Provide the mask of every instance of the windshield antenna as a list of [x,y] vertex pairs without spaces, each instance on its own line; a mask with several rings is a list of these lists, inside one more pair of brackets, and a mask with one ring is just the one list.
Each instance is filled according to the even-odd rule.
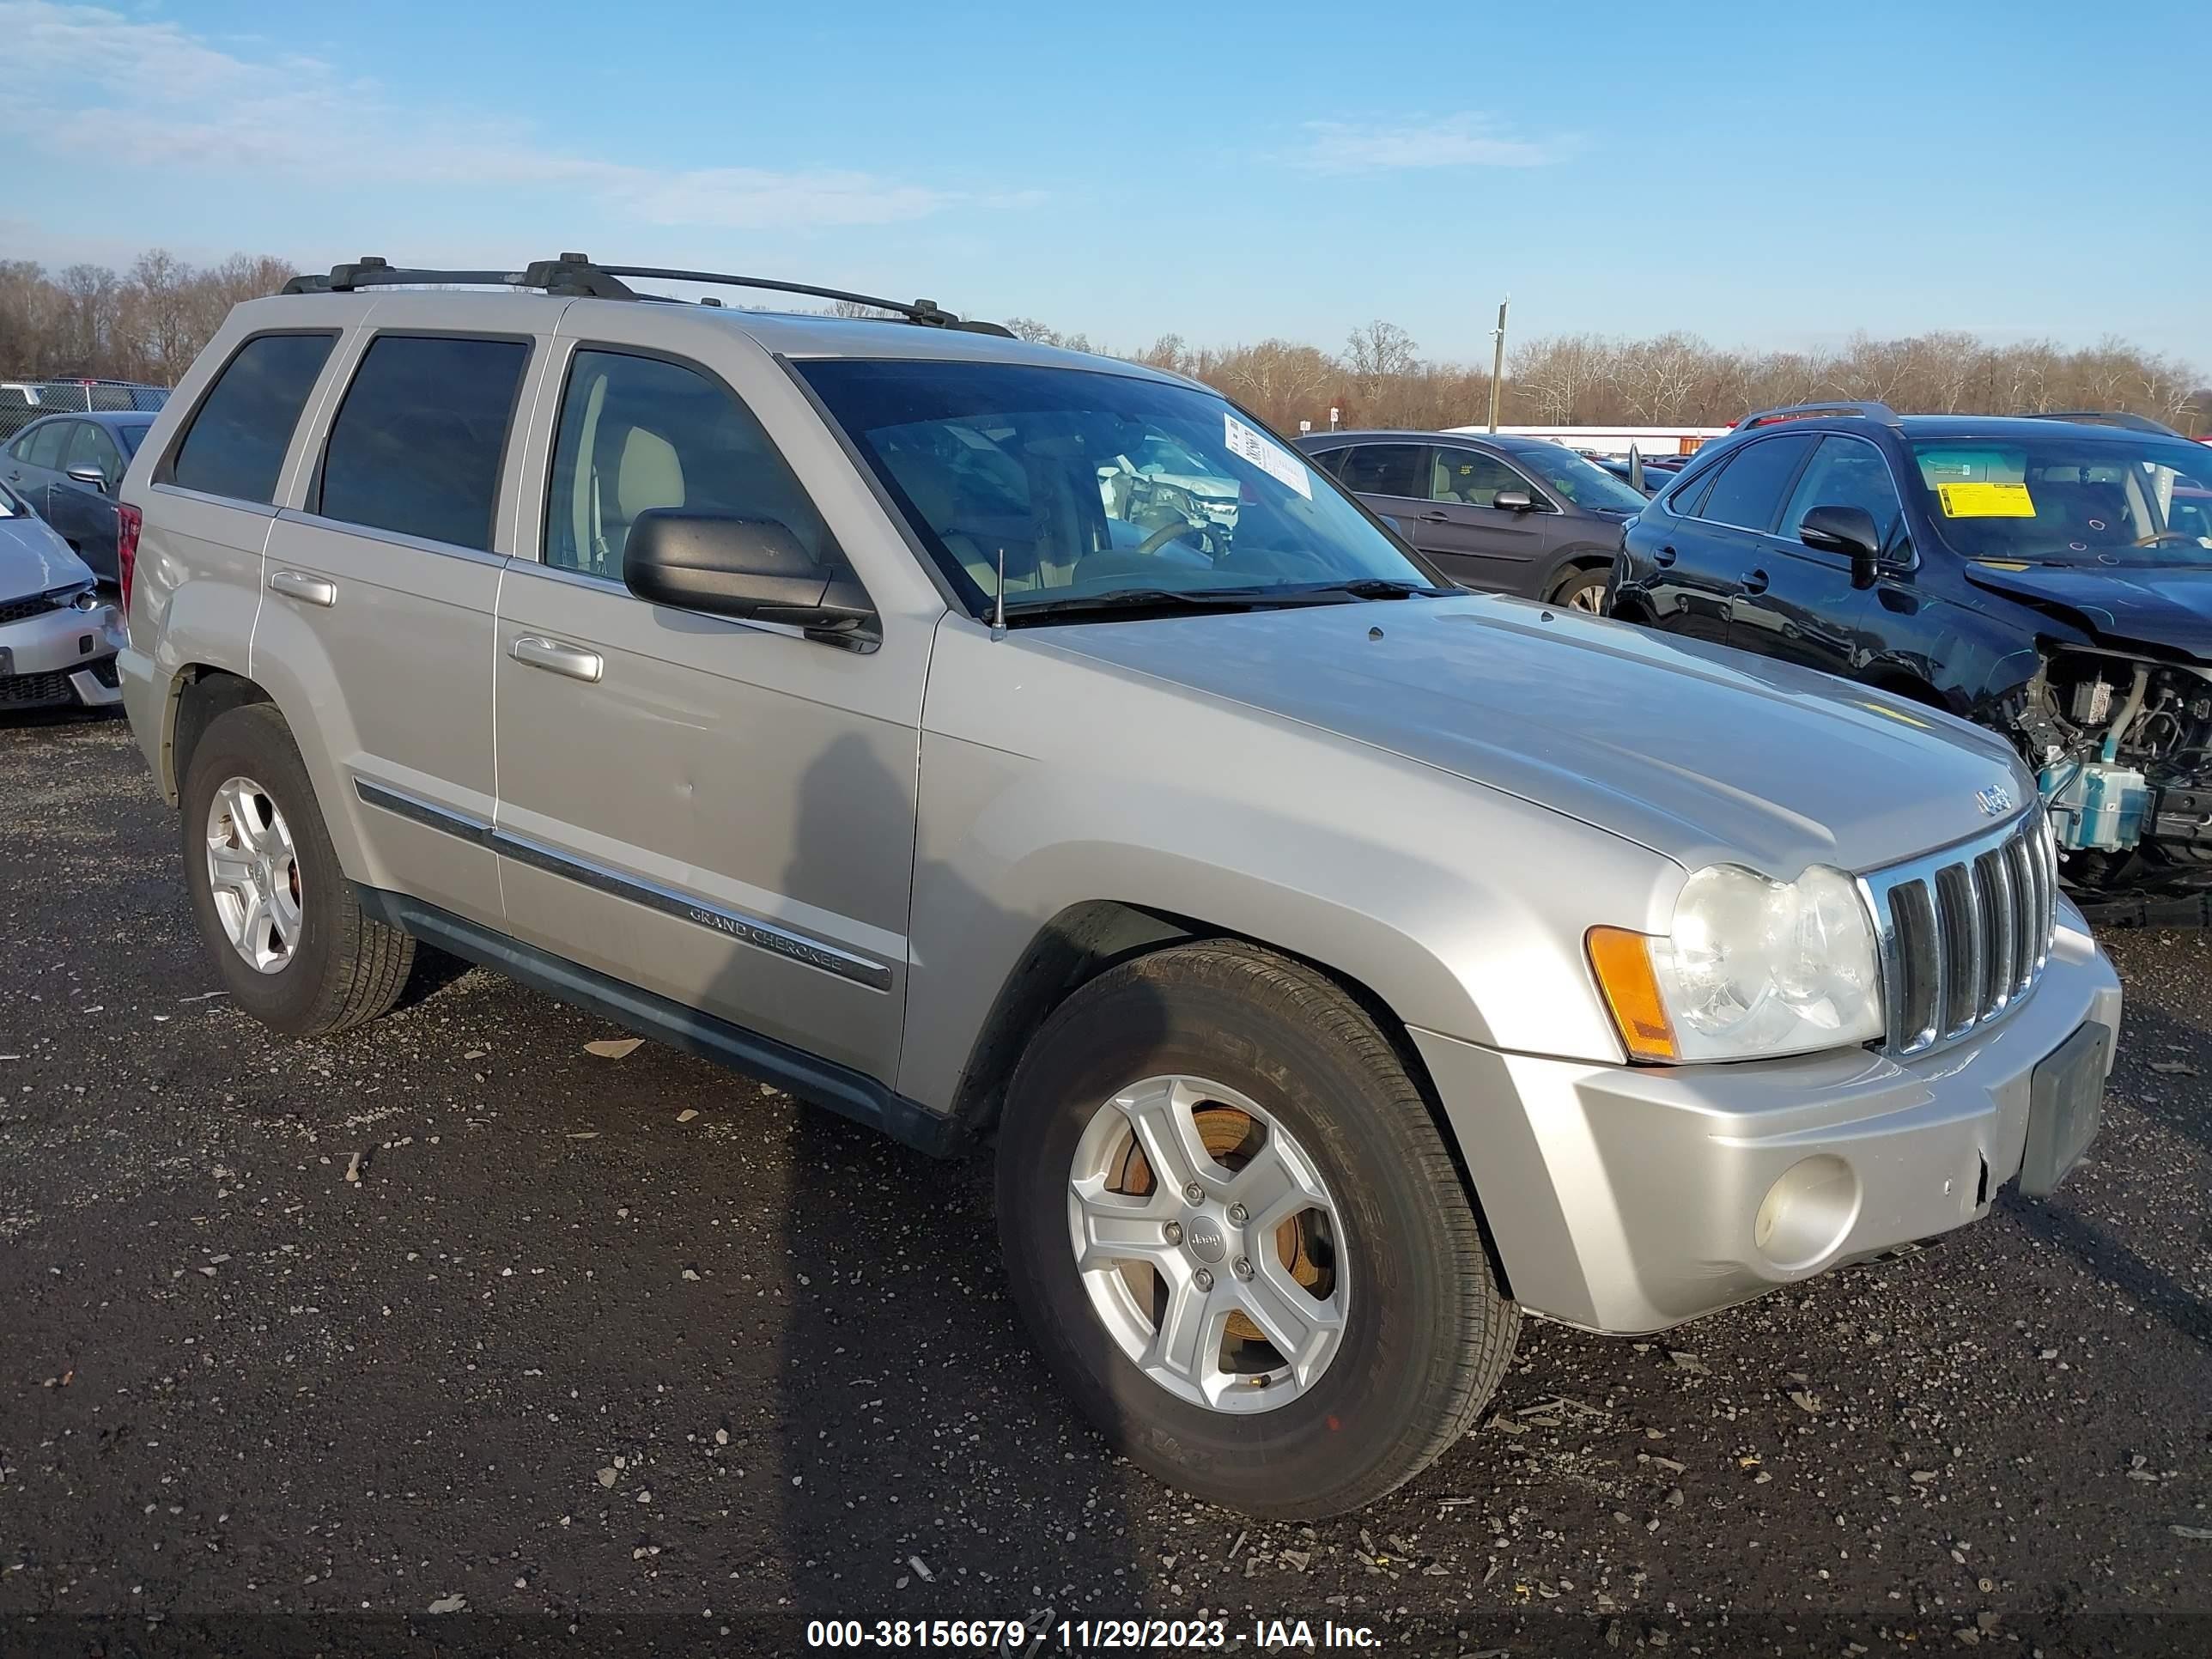
[[1002,544],[997,550],[995,608],[991,627],[991,636],[994,641],[1001,640],[1007,635],[1005,608],[1006,574],[1005,570],[1006,556]]

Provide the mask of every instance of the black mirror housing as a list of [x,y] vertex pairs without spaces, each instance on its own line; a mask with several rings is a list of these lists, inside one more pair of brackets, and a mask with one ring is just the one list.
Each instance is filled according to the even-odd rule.
[[1821,506],[1808,510],[1799,526],[1799,539],[1808,547],[1848,554],[1851,559],[1853,586],[1862,588],[1873,587],[1880,575],[1881,533],[1869,511],[1856,506]]
[[782,623],[837,635],[856,630],[876,616],[866,593],[848,569],[817,563],[786,526],[776,520],[744,518],[732,514],[673,508],[652,508],[640,514],[628,532],[623,551],[623,580],[630,592],[650,603],[720,616]]

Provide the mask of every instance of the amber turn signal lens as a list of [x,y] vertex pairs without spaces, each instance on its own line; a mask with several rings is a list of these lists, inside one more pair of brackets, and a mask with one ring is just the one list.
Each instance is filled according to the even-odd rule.
[[1594,973],[1626,1048],[1632,1058],[1648,1060],[1673,1060],[1680,1056],[1675,1036],[1651,967],[1646,935],[1621,929],[1601,927],[1591,928],[1586,937],[1586,946]]

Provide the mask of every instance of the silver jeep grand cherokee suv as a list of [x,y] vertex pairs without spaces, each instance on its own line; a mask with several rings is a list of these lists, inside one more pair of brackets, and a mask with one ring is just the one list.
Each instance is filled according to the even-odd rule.
[[[1006,1273],[1044,1359],[1117,1448],[1170,1481],[1258,1515],[1314,1516],[1365,1504],[1417,1473],[1470,1425],[1508,1363],[1522,1310],[1601,1332],[1648,1333],[1978,1218],[2005,1183],[2049,1192],[2092,1136],[2121,1010],[2118,980],[2057,886],[2033,781],[1997,738],[1929,710],[1786,666],[1528,603],[1454,592],[1332,481],[1209,389],[1126,363],[1027,345],[921,301],[880,322],[640,301],[626,279],[672,276],[564,258],[506,275],[348,266],[237,308],[173,398],[124,481],[128,712],[161,790],[180,806],[190,898],[232,996],[280,1032],[331,1034],[387,1010],[424,940],[933,1150],[994,1143]],[[1125,460],[1170,447],[1237,489],[1236,514],[1116,517]]]

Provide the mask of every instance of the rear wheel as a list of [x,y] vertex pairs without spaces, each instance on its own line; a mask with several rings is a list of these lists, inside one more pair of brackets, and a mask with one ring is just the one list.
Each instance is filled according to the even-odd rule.
[[412,963],[414,940],[363,913],[337,860],[296,744],[274,706],[256,702],[217,715],[196,744],[182,793],[185,870],[195,913],[225,986],[238,1006],[277,1031],[301,1037],[331,1033],[382,1014],[398,1000]]
[[1001,1127],[997,1170],[1001,1234],[1012,1293],[1047,1363],[1116,1448],[1158,1476],[1206,1498],[1265,1516],[1315,1517],[1364,1505],[1414,1475],[1465,1431],[1494,1387],[1512,1351],[1518,1311],[1498,1293],[1468,1195],[1418,1087],[1376,1024],[1333,983],[1305,966],[1239,943],[1181,946],[1122,965],[1082,988],[1048,1020],[1018,1068]]

